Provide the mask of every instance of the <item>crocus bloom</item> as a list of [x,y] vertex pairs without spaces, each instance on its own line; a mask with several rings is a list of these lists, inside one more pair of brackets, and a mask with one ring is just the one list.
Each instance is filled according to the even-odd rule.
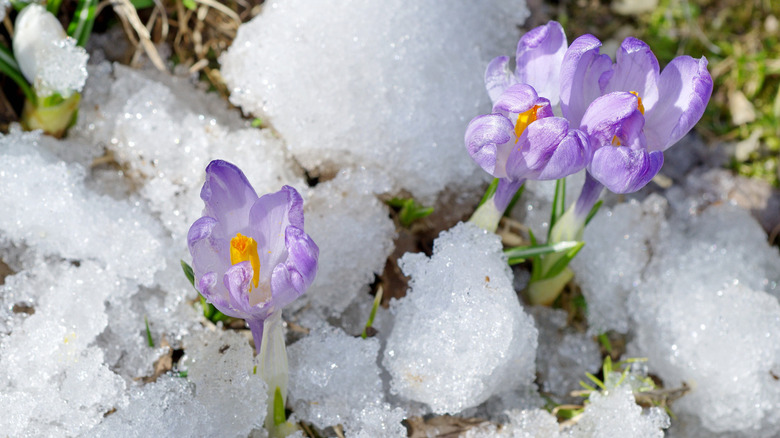
[[[581,193],[578,199],[555,224],[550,234],[550,243],[582,239],[585,222],[604,187],[616,193],[632,193],[644,187],[661,169],[663,162],[663,152],[685,135],[702,116],[711,94],[713,85],[705,58],[695,59],[688,56],[676,57],[661,73],[657,60],[648,46],[636,38],[627,38],[621,45],[614,64],[608,56],[599,53],[600,41],[591,35],[584,35],[574,41],[566,52],[561,72],[561,109],[565,118],[585,132],[594,152]],[[529,285],[529,298],[533,304],[549,304],[556,298],[571,275],[567,267],[557,275]],[[542,271],[549,270],[563,257],[559,254],[542,256]]]
[[707,70],[707,58],[695,59],[689,56],[681,56],[674,59],[660,72],[658,61],[647,44],[635,38],[625,38],[618,51],[614,65],[608,56],[599,53],[600,41],[592,35],[583,35],[575,40],[566,52],[561,71],[561,108],[564,116],[575,126],[580,125],[588,108],[599,96],[618,91],[631,92],[638,97],[639,107],[644,117],[643,131],[649,152],[666,150],[686,134],[700,119],[710,98],[713,86],[712,78]]
[[303,202],[297,190],[285,185],[280,191],[258,197],[242,172],[234,165],[224,161],[211,161],[206,170],[206,180],[200,193],[205,205],[202,217],[193,224],[188,233],[188,246],[193,259],[192,265],[199,292],[223,314],[246,320],[253,334],[258,353],[261,349],[264,321],[305,292],[315,278],[319,248],[304,231]]
[[558,22],[551,21],[544,25],[533,29],[522,36],[518,43],[516,54],[516,68],[513,75],[508,69],[509,57],[503,56],[493,59],[488,66],[485,75],[485,84],[491,99],[495,103],[506,89],[515,84],[527,84],[531,86],[542,96],[548,99],[553,107],[559,104],[559,81],[561,65],[567,48],[567,40],[562,27]]
[[66,99],[76,92],[80,92],[84,85],[87,77],[86,65],[88,56],[84,48],[76,46],[76,41],[72,38],[68,37],[56,17],[39,4],[31,3],[20,12],[15,21],[13,43],[12,42],[14,56],[23,75],[34,88],[38,97],[47,97],[55,93]]
[[486,202],[483,206],[490,209],[490,219],[480,225],[489,225],[486,229],[494,228],[515,193],[526,179],[543,180],[561,179],[582,169],[590,162],[591,152],[585,134],[577,129],[571,129],[567,120],[553,115],[549,100],[538,95],[532,86],[525,84],[516,84],[509,87],[496,99],[492,114],[480,116],[471,121],[466,131],[465,140],[468,152],[477,164],[500,181],[492,203]]

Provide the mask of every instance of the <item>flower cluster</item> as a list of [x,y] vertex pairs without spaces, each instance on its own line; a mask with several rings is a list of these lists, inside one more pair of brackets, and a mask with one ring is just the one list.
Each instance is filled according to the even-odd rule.
[[659,171],[663,164],[663,152],[685,135],[701,117],[712,92],[713,84],[705,58],[677,57],[661,72],[657,60],[648,45],[635,38],[627,38],[622,43],[613,62],[609,56],[600,53],[601,42],[592,35],[580,36],[569,47],[561,24],[550,22],[525,34],[518,43],[515,72],[509,71],[509,57],[498,57],[488,65],[485,76],[486,87],[493,104],[493,113],[474,118],[467,128],[465,139],[467,150],[476,163],[500,181],[492,202],[487,202],[478,209],[472,221],[493,231],[514,194],[526,179],[547,180],[560,179],[586,168],[586,181],[579,199],[553,228],[549,241],[580,240],[586,219],[604,187],[615,193],[632,193],[644,187]]

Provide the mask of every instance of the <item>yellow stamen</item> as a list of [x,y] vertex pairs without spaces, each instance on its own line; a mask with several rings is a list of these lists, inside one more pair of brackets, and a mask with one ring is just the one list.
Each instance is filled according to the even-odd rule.
[[[638,101],[637,103],[638,109],[641,113],[643,116],[645,112],[645,109],[643,105],[641,96],[639,96],[638,92],[634,91],[630,91],[629,93],[634,95],[636,96]],[[612,141],[612,145],[616,146],[620,146],[622,144],[621,143],[617,136],[614,136]]]
[[630,91],[629,93],[634,95],[637,97],[638,101],[638,108],[640,112],[644,115],[645,111],[645,109],[643,105],[641,96],[639,96],[638,92],[634,91]]
[[528,110],[524,112],[519,114],[515,126],[515,133],[517,138],[515,142],[516,144],[522,134],[528,126],[533,122],[537,120],[537,112],[541,107],[540,105],[536,105]]
[[[231,263],[232,265],[246,261],[250,261],[253,271],[253,286],[258,288],[259,280],[260,264],[256,240],[238,233],[235,237],[231,239],[230,246],[230,251]],[[250,292],[252,288],[250,285]]]

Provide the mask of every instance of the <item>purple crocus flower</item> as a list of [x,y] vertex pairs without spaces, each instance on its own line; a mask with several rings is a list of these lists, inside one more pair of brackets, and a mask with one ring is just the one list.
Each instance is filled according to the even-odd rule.
[[559,104],[559,81],[561,66],[567,47],[567,39],[562,27],[558,22],[550,21],[545,25],[537,27],[523,35],[518,43],[516,54],[516,69],[513,75],[508,68],[509,57],[503,56],[493,59],[488,66],[485,75],[485,81],[487,90],[492,102],[496,102],[506,89],[515,84],[527,84],[531,86],[542,96],[548,99],[553,107]]
[[663,151],[669,148],[687,133],[700,119],[712,93],[713,81],[708,71],[706,58],[695,59],[689,56],[681,56],[674,59],[660,72],[658,61],[647,44],[633,37],[625,38],[618,51],[614,65],[608,56],[599,53],[601,42],[592,35],[583,35],[575,40],[566,52],[561,71],[561,109],[564,116],[575,126],[580,125],[588,108],[599,96],[618,91],[634,93],[639,99],[639,107],[645,118],[643,130],[646,139],[648,151]]
[[490,174],[499,179],[499,185],[493,201],[496,211],[503,213],[514,194],[526,179],[551,180],[562,178],[583,169],[591,160],[591,151],[585,134],[579,130],[570,128],[569,122],[565,118],[554,117],[549,100],[538,95],[532,86],[525,84],[515,84],[507,88],[496,100],[491,114],[476,117],[470,123],[466,131],[465,140],[468,151],[474,161]]
[[285,186],[279,191],[259,197],[240,170],[234,164],[215,159],[206,168],[206,180],[200,193],[205,205],[203,216],[192,225],[188,233],[188,246],[193,259],[192,265],[199,292],[223,314],[246,320],[253,334],[257,352],[261,351],[264,321],[304,293],[313,281],[317,271],[318,247],[304,231],[303,200],[293,187]]

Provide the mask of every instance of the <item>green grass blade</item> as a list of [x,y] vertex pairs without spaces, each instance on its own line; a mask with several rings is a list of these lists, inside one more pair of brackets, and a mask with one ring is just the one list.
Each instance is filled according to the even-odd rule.
[[84,47],[90,36],[96,16],[96,9],[98,2],[97,0],[79,0],[73,19],[69,25],[67,33],[76,40],[78,46]]
[[151,334],[149,325],[147,317],[145,315],[144,319],[145,323],[146,334],[148,346],[153,348],[155,345]]
[[377,290],[369,317],[363,331],[362,330],[361,338],[366,339],[368,335],[367,334],[368,329],[372,326],[376,313],[377,309],[381,302],[383,294],[383,289],[380,285]]

